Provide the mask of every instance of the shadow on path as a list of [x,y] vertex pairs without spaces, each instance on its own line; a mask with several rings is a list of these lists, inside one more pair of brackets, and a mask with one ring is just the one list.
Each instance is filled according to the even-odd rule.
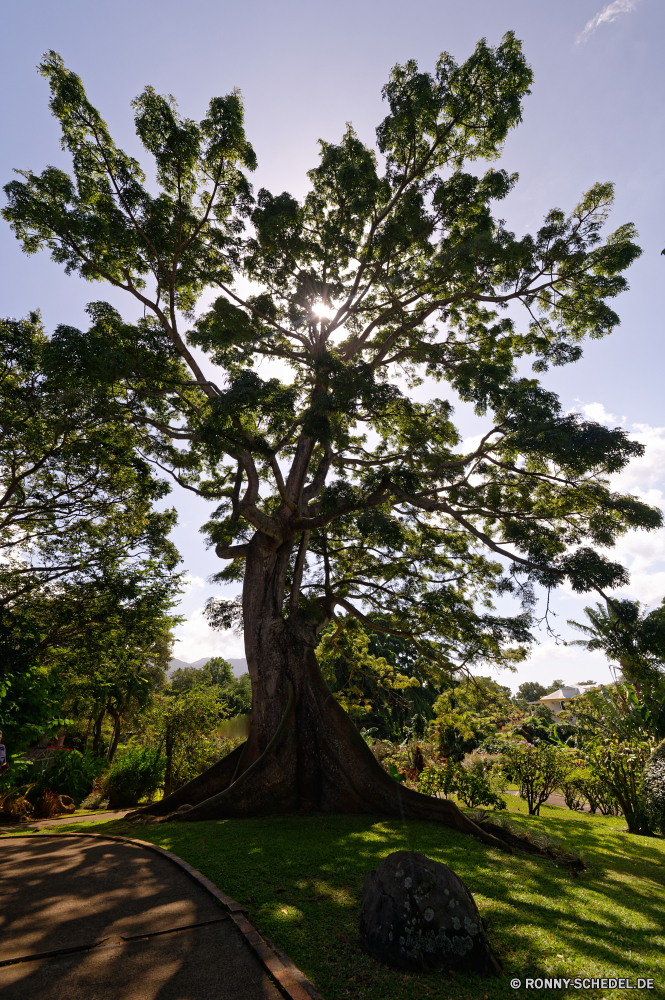
[[166,859],[137,846],[77,836],[62,838],[33,836],[3,839],[0,843],[0,993],[4,1000],[24,1000],[33,996],[45,1000],[201,1000],[280,1000],[280,994],[243,936],[220,905],[184,873]]

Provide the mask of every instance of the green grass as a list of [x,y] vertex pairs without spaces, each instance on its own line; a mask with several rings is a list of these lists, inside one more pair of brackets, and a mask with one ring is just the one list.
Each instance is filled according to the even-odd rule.
[[[522,996],[532,997],[637,996],[624,990],[512,990],[509,984],[511,977],[618,978],[654,978],[656,987],[648,996],[665,994],[665,839],[627,835],[623,818],[596,817],[545,805],[539,817],[528,817],[525,803],[508,796],[508,811],[513,822],[564,841],[582,853],[588,869],[576,878],[552,862],[524,854],[507,855],[434,823],[386,821],[370,816],[315,815],[136,827],[121,821],[78,824],[70,829],[126,834],[164,846],[192,864],[226,892],[246,906],[251,923],[288,953],[328,1000],[426,1000],[430,997],[478,1000]],[[359,907],[364,875],[389,853],[399,849],[415,850],[450,866],[470,886],[483,917],[488,921],[490,940],[505,965],[503,980],[482,980],[448,974],[408,975],[383,967],[360,951],[358,932]]]

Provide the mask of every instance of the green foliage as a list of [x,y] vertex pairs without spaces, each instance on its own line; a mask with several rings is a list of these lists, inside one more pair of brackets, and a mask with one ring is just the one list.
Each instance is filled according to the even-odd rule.
[[665,740],[658,745],[645,765],[642,780],[642,791],[643,805],[647,823],[651,829],[665,833]]
[[391,763],[388,772],[391,777],[399,783],[403,783],[406,779],[405,775],[400,771],[398,769],[395,763]]
[[[168,632],[179,619],[169,614],[181,580],[175,569],[180,557],[167,536],[175,522],[175,511],[156,512],[152,506],[170,491],[166,483],[154,477],[149,463],[141,455],[141,429],[132,424],[116,386],[76,377],[73,370],[58,368],[57,337],[48,339],[36,312],[24,321],[0,321],[0,666],[0,714],[14,752],[39,735],[63,726],[66,717],[98,717],[101,710],[114,714],[116,725],[111,740],[111,757],[120,734],[120,723],[131,704],[140,704],[159,681],[158,648],[166,649]],[[71,345],[71,339],[65,327],[59,333],[61,343]]]
[[[40,64],[73,171],[22,172],[7,187],[6,218],[29,255],[45,248],[64,269],[124,290],[147,316],[132,326],[105,302],[92,305],[89,331],[59,328],[49,345],[52,378],[88,386],[123,417],[116,425],[140,438],[141,450],[182,484],[219,504],[206,529],[218,555],[230,561],[221,578],[240,579],[252,536],[291,554],[271,615],[297,618],[297,628],[324,629],[341,610],[371,630],[385,629],[429,660],[432,679],[486,662],[510,666],[524,655],[530,634],[533,587],[569,583],[576,592],[619,586],[627,577],[624,568],[599,552],[629,529],[659,527],[661,512],[610,489],[606,479],[644,449],[625,434],[564,412],[558,399],[522,370],[528,356],[536,373],[579,359],[583,337],[603,337],[620,322],[610,304],[628,287],[623,272],[640,254],[630,223],[603,234],[614,193],[611,183],[594,184],[569,214],[553,208],[537,232],[517,238],[496,215],[495,205],[511,192],[518,178],[494,167],[480,173],[470,164],[499,157],[509,131],[519,124],[533,74],[511,31],[493,48],[484,39],[461,65],[444,52],[430,74],[411,61],[394,68],[383,92],[389,111],[377,130],[376,150],[365,146],[349,126],[338,143],[324,141],[304,200],[260,190],[254,198],[245,173],[255,167],[238,93],[213,99],[199,124],[180,115],[174,101],[148,87],[133,103],[137,135],[156,166],[156,193],[136,160],[118,148],[78,78],[53,51]],[[358,718],[383,700],[404,698],[423,681],[357,635],[334,658],[328,633],[322,638],[329,677],[343,669],[338,694]],[[414,391],[427,378],[444,384],[489,418],[477,448],[464,451],[449,399],[418,400]],[[290,365],[289,380],[261,379],[253,369],[265,357]],[[524,599],[522,614],[497,615],[491,599],[510,592]],[[192,344],[205,351],[220,372],[207,379],[190,350]],[[205,290],[216,298],[196,320],[192,311]],[[505,309],[511,303],[525,308],[523,328]],[[246,297],[233,281],[240,273],[257,293]]]
[[439,754],[444,757],[452,757],[458,760],[492,736],[507,723],[514,709],[511,699],[510,689],[497,683],[488,677],[467,676],[441,693],[434,704],[435,719],[430,726],[431,738],[437,742]]
[[72,372],[57,371],[55,339],[48,341],[37,313],[22,321],[0,320],[0,552],[0,608],[23,608],[30,594],[56,582],[80,589],[109,574],[132,553],[134,563],[145,558],[161,564],[166,578],[179,559],[176,550],[166,537],[175,520],[174,511],[155,512],[152,505],[170,492],[167,483],[152,476],[149,464],[139,456],[141,433],[128,419],[113,387],[81,382]]
[[[410,696],[413,691],[421,692],[423,679],[430,676],[426,664],[406,655],[403,647],[396,650],[385,640],[391,638],[372,633],[352,616],[339,616],[338,620],[324,629],[316,653],[323,675],[338,701],[356,723],[365,727],[372,724],[380,738],[400,738],[407,721],[407,714],[414,708],[414,701]],[[422,699],[415,704],[428,708],[427,699]],[[386,655],[377,655],[379,649]]]
[[170,676],[170,690],[179,694],[199,686],[215,688],[217,696],[225,701],[230,717],[242,714],[248,714],[251,710],[251,686],[249,674],[245,674],[238,678],[234,677],[231,665],[221,657],[213,657],[200,669],[192,667],[177,668]]
[[528,681],[520,684],[517,691],[516,701],[523,703],[535,702],[547,693],[547,689],[538,682],[532,681]]
[[35,786],[32,797],[47,791],[69,795],[75,802],[77,806],[89,795],[96,779],[100,776],[107,766],[105,761],[90,751],[83,753],[65,748],[54,752],[42,761],[37,761],[35,765]]
[[624,684],[618,683],[608,687],[602,686],[575,699],[574,708],[574,716],[572,708],[565,713],[567,717],[574,717],[579,742],[583,744],[599,735],[605,738],[634,739],[657,739],[660,734],[660,717],[654,716],[647,704],[641,700],[635,687],[629,683]]
[[605,816],[610,815],[615,816],[619,814],[619,805],[605,782],[595,775],[587,768],[575,770],[564,782],[560,787],[568,808],[574,810],[583,810],[584,801],[588,802],[592,814],[598,812]]
[[555,789],[564,785],[568,777],[577,765],[576,753],[562,746],[543,743],[535,745],[523,741],[506,745],[503,753],[506,773],[509,778],[519,785],[521,797],[527,802],[529,815],[539,815],[541,806]]
[[151,799],[163,781],[166,768],[166,758],[162,746],[152,746],[135,741],[131,742],[125,746],[119,747],[117,754],[105,779],[103,787],[103,795],[109,799],[109,805],[111,809],[124,808],[138,805],[141,799],[146,798]]
[[223,756],[224,749],[221,741],[215,738],[215,730],[221,721],[229,716],[228,704],[214,687],[195,687],[176,695],[159,694],[154,700],[150,710],[143,718],[143,739],[161,750],[165,759],[164,784],[164,795],[168,794]]
[[636,737],[624,739],[598,732],[585,742],[585,751],[593,773],[605,786],[619,805],[628,825],[629,832],[643,834],[652,832],[651,819],[651,810],[646,808],[642,789],[644,769],[655,747],[655,741]]
[[501,780],[499,771],[491,767],[477,754],[463,763],[455,762],[451,756],[443,764],[436,763],[426,766],[421,773],[418,784],[418,791],[432,795],[442,791],[446,798],[455,793],[463,803],[470,808],[486,806],[501,810],[505,808],[505,802],[500,792]]
[[243,738],[231,738],[221,739],[214,733],[202,733],[190,732],[185,739],[182,735],[177,741],[173,752],[172,773],[172,790],[177,789],[217,762],[229,753],[238,745],[243,742]]
[[584,634],[585,638],[573,642],[591,651],[600,650],[604,652],[609,661],[619,665],[627,682],[639,685],[644,708],[649,710],[653,717],[653,724],[661,738],[665,736],[665,598],[660,606],[650,611],[638,602],[625,599],[609,601],[606,607],[600,604],[584,609],[589,624],[585,625],[572,621],[568,623]]

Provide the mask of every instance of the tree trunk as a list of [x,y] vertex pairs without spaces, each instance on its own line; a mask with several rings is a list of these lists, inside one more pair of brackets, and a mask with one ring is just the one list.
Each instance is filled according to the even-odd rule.
[[174,743],[174,736],[167,731],[165,745],[166,766],[164,780],[164,798],[166,798],[171,794],[173,782],[173,765]]
[[102,733],[102,725],[104,717],[106,713],[106,708],[103,707],[95,720],[93,732],[93,744],[92,748],[94,753],[97,754],[99,750],[99,746]]
[[398,818],[438,821],[504,850],[502,842],[481,830],[450,801],[433,798],[402,787],[384,771],[354,725],[330,692],[320,671],[314,651],[318,641],[315,625],[299,610],[283,619],[283,598],[292,545],[273,548],[265,535],[257,534],[251,543],[247,561],[243,599],[246,656],[252,684],[252,716],[247,741],[217,764],[160,801],[134,814],[170,815],[185,804],[194,807],[177,815],[192,821],[298,811],[306,812],[371,813]]
[[121,732],[121,716],[109,703],[107,706],[107,710],[114,720],[114,726],[112,739],[108,754],[108,762],[112,763],[116,752]]

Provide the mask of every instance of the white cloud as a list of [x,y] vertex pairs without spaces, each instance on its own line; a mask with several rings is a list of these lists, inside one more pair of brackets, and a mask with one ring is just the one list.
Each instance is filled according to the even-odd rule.
[[205,586],[205,581],[202,577],[186,575],[183,578],[184,589],[183,596],[187,596],[200,590]]
[[190,663],[204,657],[220,656],[237,658],[245,655],[243,638],[232,631],[222,632],[211,629],[203,614],[204,610],[202,606],[194,612],[183,625],[176,629],[176,639],[173,653],[174,657]]
[[587,23],[582,31],[577,37],[576,42],[578,45],[587,41],[590,36],[597,30],[600,25],[613,22],[619,15],[633,12],[636,8],[639,0],[616,0],[606,6]]
[[625,469],[613,479],[613,484],[623,491],[635,493],[644,499],[650,496],[647,502],[662,504],[665,485],[665,427],[654,427],[644,424],[633,424],[630,437],[646,446],[644,457],[633,459]]
[[[475,672],[480,675],[491,675],[498,683],[510,687],[512,691],[516,692],[520,684],[526,681],[536,681],[548,687],[554,679],[561,679],[569,685],[592,679],[595,683],[610,683],[613,679],[610,667],[603,654],[598,651],[591,653],[581,647],[554,643],[550,638],[532,647],[529,658],[518,666],[515,673],[481,666]],[[583,612],[571,616],[576,620],[585,621]]]
[[[612,414],[606,411],[604,405],[598,402],[594,402],[586,404],[581,404],[576,408],[580,412],[588,419],[599,423],[610,424],[615,426],[624,422],[625,416],[620,420]],[[581,403],[577,399],[576,402]]]
[[[665,597],[665,527],[652,532],[632,531],[619,539],[614,547],[607,552],[608,556],[626,566],[630,574],[630,584],[616,593],[652,605]],[[611,477],[610,486],[618,492],[636,496],[645,503],[665,510],[665,427],[655,427],[645,424],[633,423],[629,432],[630,438],[645,445],[645,454],[641,457],[632,459],[621,472]],[[625,417],[620,421],[599,402],[586,403],[576,400],[576,410],[589,419],[612,426],[625,422]],[[562,592],[563,599],[575,597],[569,587],[563,587]]]

